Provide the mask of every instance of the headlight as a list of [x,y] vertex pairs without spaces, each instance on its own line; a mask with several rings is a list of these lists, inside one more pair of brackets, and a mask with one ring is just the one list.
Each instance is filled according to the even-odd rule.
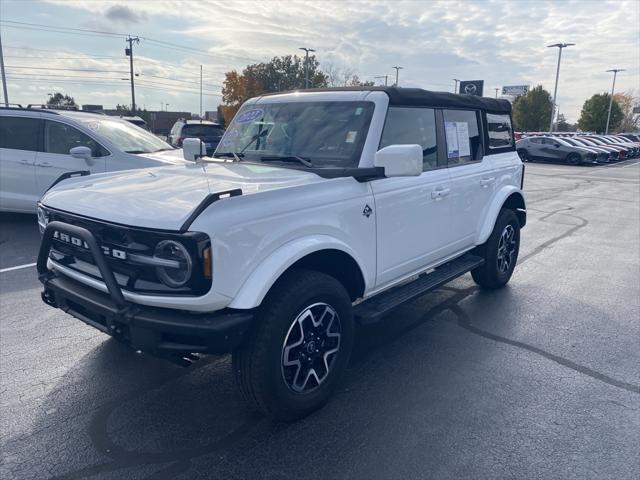
[[163,259],[171,261],[174,265],[160,266],[156,267],[156,271],[161,281],[166,285],[173,288],[177,288],[186,284],[191,277],[192,271],[192,260],[187,250],[181,243],[171,240],[165,240],[158,243],[155,249],[154,256]]
[[38,204],[37,211],[37,218],[39,229],[41,234],[45,232],[44,231],[49,222],[49,214],[44,208],[39,205]]

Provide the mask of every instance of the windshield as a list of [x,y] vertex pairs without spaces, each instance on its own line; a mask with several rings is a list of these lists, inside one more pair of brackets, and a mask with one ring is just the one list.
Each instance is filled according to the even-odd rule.
[[374,107],[373,102],[342,102],[306,102],[278,103],[246,106],[236,116],[224,135],[214,155],[223,155],[242,154],[240,159],[252,161],[286,159],[297,158],[302,160],[294,164],[299,167],[307,162],[316,167],[357,167],[367,134]]
[[223,133],[222,127],[209,124],[186,124],[183,128],[182,132],[182,136],[187,137],[221,137]]
[[117,148],[128,153],[151,153],[163,150],[169,150],[174,148],[149,132],[133,125],[126,121],[110,119],[92,119],[84,123],[88,128],[109,141]]

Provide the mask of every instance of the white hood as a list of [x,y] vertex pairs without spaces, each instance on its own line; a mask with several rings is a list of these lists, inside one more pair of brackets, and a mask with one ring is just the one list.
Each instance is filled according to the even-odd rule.
[[208,162],[178,167],[161,167],[87,176],[65,180],[43,195],[42,203],[46,206],[84,216],[125,225],[168,230],[178,230],[193,211],[208,194],[241,188],[243,195],[324,181],[321,177],[312,173],[291,169],[268,166],[226,162]]
[[183,149],[172,149],[170,150],[160,151],[152,153],[137,154],[138,157],[142,157],[149,158],[156,161],[166,164],[171,165],[183,165],[187,163],[192,163],[184,159],[183,153]]

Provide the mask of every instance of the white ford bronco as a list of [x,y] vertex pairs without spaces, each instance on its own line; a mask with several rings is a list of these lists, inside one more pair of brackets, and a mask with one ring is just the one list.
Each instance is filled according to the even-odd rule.
[[347,365],[357,324],[377,321],[397,306],[468,272],[483,288],[496,289],[507,283],[515,268],[526,211],[522,189],[524,168],[515,150],[508,101],[403,88],[350,88],[272,94],[251,99],[242,106],[224,134],[213,158],[199,158],[200,140],[185,140],[185,156],[193,160],[185,166],[172,166],[64,179],[47,192],[39,203],[38,220],[43,236],[37,265],[45,302],[145,353],[187,363],[200,355],[233,352],[233,366],[241,391],[254,407],[283,421],[302,417],[326,402]]

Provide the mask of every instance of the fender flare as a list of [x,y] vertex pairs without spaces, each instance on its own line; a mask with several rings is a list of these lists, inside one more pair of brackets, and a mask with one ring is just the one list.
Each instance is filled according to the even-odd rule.
[[368,274],[362,263],[355,253],[347,244],[336,238],[328,235],[314,235],[297,238],[281,246],[269,255],[255,268],[236,293],[233,300],[227,307],[237,309],[251,309],[259,306],[273,285],[288,268],[309,254],[324,250],[339,250],[352,257],[360,269],[364,279],[366,290]]
[[526,202],[520,189],[512,185],[508,185],[501,188],[495,195],[486,215],[484,222],[476,243],[478,245],[485,243],[491,234],[500,211],[507,200],[512,195],[517,195],[521,198],[526,211]]

